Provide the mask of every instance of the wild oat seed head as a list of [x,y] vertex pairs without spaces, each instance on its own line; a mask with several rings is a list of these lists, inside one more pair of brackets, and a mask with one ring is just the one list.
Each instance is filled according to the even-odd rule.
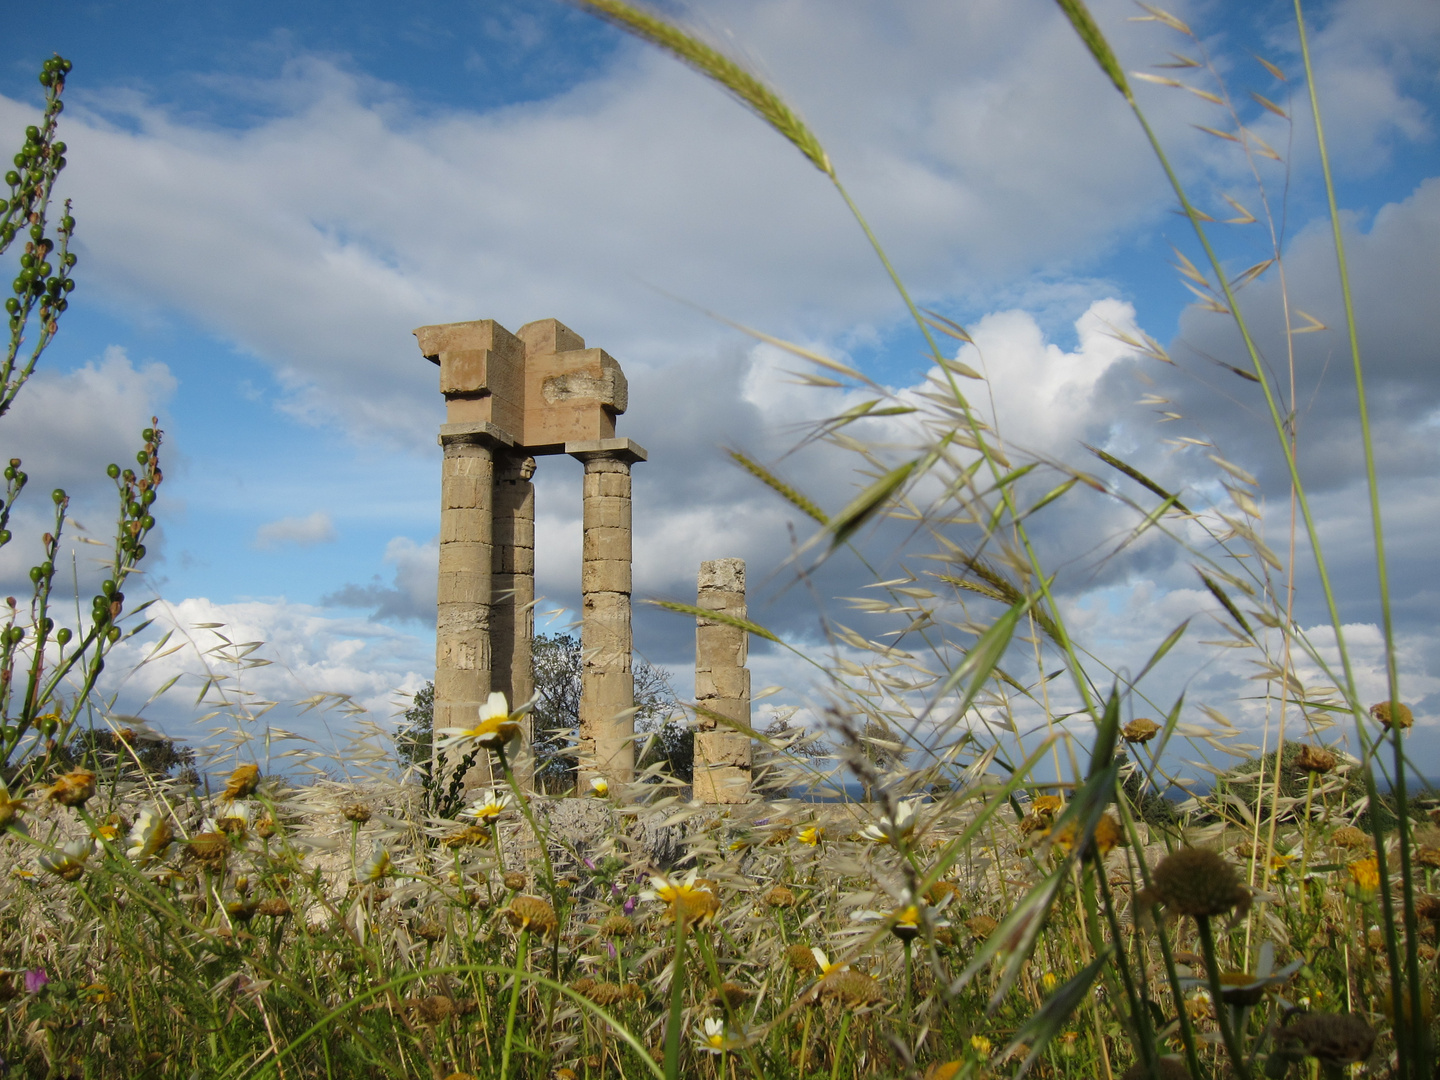
[[1160,725],[1147,718],[1138,718],[1126,724],[1122,729],[1122,734],[1126,742],[1133,744],[1143,744],[1151,740],[1161,729]]
[[1335,754],[1324,748],[1303,744],[1295,760],[1295,766],[1300,770],[1320,775],[1328,773],[1336,767],[1337,761]]
[[1369,1058],[1375,1042],[1375,1033],[1367,1021],[1354,1013],[1308,1013],[1296,1017],[1277,1034],[1277,1045],[1291,1048],[1304,1056],[1317,1058],[1322,1064],[1333,1066],[1349,1065]]
[[1240,882],[1233,865],[1215,851],[1201,848],[1183,848],[1168,855],[1156,866],[1152,878],[1152,892],[1160,902],[1178,914],[1202,917],[1222,915],[1237,909],[1241,912],[1248,910],[1251,900],[1251,892]]
[[1390,729],[1406,730],[1413,726],[1413,715],[1409,706],[1402,703],[1397,703],[1392,707],[1392,703],[1385,701],[1372,705],[1369,710],[1372,717],[1384,727]]
[[242,798],[251,794],[257,789],[260,777],[260,770],[258,765],[251,763],[240,766],[232,772],[222,794],[224,798],[232,800]]
[[528,929],[550,936],[555,936],[558,931],[558,919],[554,908],[546,901],[539,897],[521,894],[513,898],[505,911],[507,919],[515,929],[524,930]]

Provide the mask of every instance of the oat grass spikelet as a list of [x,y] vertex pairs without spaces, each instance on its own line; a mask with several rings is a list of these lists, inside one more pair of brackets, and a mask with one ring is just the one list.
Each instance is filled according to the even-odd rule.
[[1152,875],[1151,897],[1177,914],[1198,917],[1213,917],[1236,911],[1243,913],[1249,909],[1251,893],[1241,882],[1232,864],[1212,849],[1184,848],[1167,855],[1156,867]]

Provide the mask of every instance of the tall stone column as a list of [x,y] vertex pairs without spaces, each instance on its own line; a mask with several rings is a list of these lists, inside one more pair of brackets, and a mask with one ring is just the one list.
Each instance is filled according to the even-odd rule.
[[[442,501],[437,602],[437,639],[434,714],[434,728],[473,726],[492,688],[492,627],[494,535],[495,454],[506,442],[491,423],[443,424],[440,437],[443,453],[441,497]],[[486,755],[466,778],[466,788],[489,782],[489,763]]]
[[631,508],[631,464],[648,456],[632,439],[605,438],[591,441],[566,443],[566,452],[584,462],[583,501],[582,624],[582,687],[579,782],[582,793],[592,776],[598,775],[613,783],[630,783],[634,773],[634,683],[632,665],[631,586],[632,533]]
[[[491,689],[505,692],[512,709],[530,699],[533,692],[532,643],[534,622],[535,578],[535,513],[533,476],[537,462],[522,450],[511,450],[496,453],[495,466],[493,530],[494,540],[492,614],[491,624],[492,662]],[[534,764],[531,722],[528,714],[523,724],[522,748],[513,764],[518,782],[528,788],[533,782]]]
[[[748,635],[742,630],[728,624],[700,618],[696,629],[696,700],[698,705],[694,749],[694,797],[709,803],[741,803],[749,800],[752,775],[752,751],[750,735],[723,726],[714,716],[729,718],[749,729],[751,725],[750,676],[748,668]],[[747,617],[744,560],[736,558],[702,562],[698,579],[697,606],[743,619]]]

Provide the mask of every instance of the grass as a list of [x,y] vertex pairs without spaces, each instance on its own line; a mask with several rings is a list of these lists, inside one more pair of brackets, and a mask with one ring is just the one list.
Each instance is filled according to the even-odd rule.
[[[642,783],[560,808],[513,785],[502,742],[479,730],[455,752],[490,755],[510,790],[482,794],[469,815],[431,813],[418,789],[389,777],[357,787],[290,784],[239,764],[267,709],[212,674],[203,693],[242,735],[213,749],[238,765],[223,793],[206,794],[151,767],[120,732],[66,765],[36,734],[18,742],[0,812],[10,816],[0,855],[0,989],[6,1063],[45,1077],[733,1077],[1147,1077],[1432,1076],[1440,831],[1410,806],[1405,720],[1385,592],[1383,532],[1370,478],[1389,672],[1388,702],[1361,701],[1296,458],[1286,364],[1259,355],[1236,293],[1253,278],[1285,268],[1261,160],[1279,155],[1247,131],[1195,33],[1158,7],[1143,11],[1184,50],[1171,67],[1205,84],[1142,75],[1215,104],[1214,135],[1251,164],[1270,252],[1236,276],[1216,256],[1213,218],[1189,199],[1101,31],[1078,0],[1059,7],[1147,134],[1196,240],[1178,266],[1206,308],[1234,321],[1247,351],[1232,369],[1260,388],[1290,475],[1290,560],[1268,547],[1254,477],[1213,450],[1230,502],[1207,508],[1154,482],[1143,466],[1097,450],[1099,462],[1146,492],[1131,500],[1095,477],[1011,447],[967,396],[985,384],[941,347],[971,341],[964,328],[916,307],[816,137],[776,93],[720,51],[668,19],[617,0],[579,2],[715,80],[786,138],[832,182],[872,244],[933,353],[929,393],[903,400],[826,356],[756,333],[814,367],[813,383],[868,391],[870,398],[810,434],[862,477],[857,497],[833,513],[741,451],[735,460],[819,526],[796,560],[802,574],[826,558],[859,557],[878,524],[901,522],[906,538],[884,563],[898,566],[857,609],[894,634],[830,625],[831,652],[793,648],[827,680],[830,762],[769,746],[773,789],[854,777],[876,801],[821,806],[781,801],[723,809],[682,802],[656,765]],[[1120,674],[1073,635],[1028,529],[1057,501],[1118,498],[1134,515],[1126,545],[1157,531],[1181,546],[1219,606],[1220,631],[1261,668],[1267,745],[1250,749],[1220,709],[1200,725],[1184,701],[1157,701],[1145,679],[1191,630],[1187,620],[1159,641],[1138,674]],[[1187,743],[1251,761],[1213,791],[1171,808],[1153,800],[1177,784],[1174,749]],[[1337,664],[1295,625],[1293,549],[1306,535],[1338,643]],[[903,448],[866,443],[866,421],[904,416],[915,437]],[[212,656],[243,669],[254,648],[225,641]],[[1364,415],[1363,368],[1350,312],[1353,367]],[[1289,339],[1315,328],[1285,303]],[[1160,363],[1172,360],[1149,338],[1128,343]],[[1324,155],[1342,281],[1343,238]],[[70,723],[87,707],[93,680],[67,706]],[[6,663],[28,647],[6,629]],[[1354,757],[1325,749],[1353,735]],[[792,648],[758,623],[746,631]],[[1386,790],[1393,814],[1370,813]]]

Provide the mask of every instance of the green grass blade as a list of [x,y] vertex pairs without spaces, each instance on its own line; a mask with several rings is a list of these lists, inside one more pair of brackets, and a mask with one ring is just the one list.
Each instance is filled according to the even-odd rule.
[[723,87],[794,145],[821,172],[833,178],[834,170],[820,142],[791,108],[778,94],[732,58],[655,14],[622,0],[571,0],[576,4],[629,33],[656,46]]

